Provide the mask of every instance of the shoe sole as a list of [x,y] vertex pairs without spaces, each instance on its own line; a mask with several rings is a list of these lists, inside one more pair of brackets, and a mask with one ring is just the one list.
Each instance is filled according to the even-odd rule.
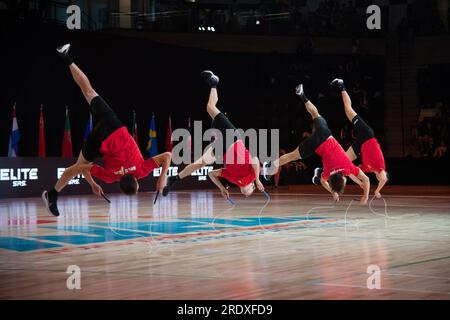
[[201,72],[202,77],[209,83],[210,78],[211,79],[214,79],[216,83],[216,86],[219,82],[219,77],[215,75],[212,71],[206,70]]
[[264,162],[263,165],[263,177],[266,181],[270,181],[271,177],[272,176],[268,176],[268,170],[267,166],[268,162]]
[[57,51],[61,54],[67,54],[67,52],[68,52],[70,48],[70,44],[67,44],[62,46],[58,48],[57,47]]
[[46,209],[48,213],[52,215],[53,216],[54,216],[52,212],[50,211],[48,201],[48,191],[46,190],[45,189],[41,195],[41,197],[44,203]]

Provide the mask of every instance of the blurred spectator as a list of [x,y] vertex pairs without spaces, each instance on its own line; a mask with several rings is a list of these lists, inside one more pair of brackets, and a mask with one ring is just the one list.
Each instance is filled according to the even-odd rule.
[[436,148],[434,153],[433,156],[434,157],[443,157],[447,155],[447,145],[444,140],[442,140],[438,148]]

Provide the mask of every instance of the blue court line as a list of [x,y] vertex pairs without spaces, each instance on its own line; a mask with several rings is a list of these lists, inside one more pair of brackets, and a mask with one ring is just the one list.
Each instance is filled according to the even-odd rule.
[[112,228],[129,229],[134,230],[147,231],[156,233],[171,234],[176,234],[217,229],[203,223],[196,222],[176,221],[170,222],[136,222],[131,225],[126,223],[94,223],[94,225],[103,226],[108,226]]
[[25,239],[14,237],[0,237],[0,248],[8,250],[24,252],[27,251],[31,251],[49,248],[62,247],[62,245],[50,243],[34,240]]
[[239,219],[213,218],[193,218],[192,221],[196,221],[210,223],[215,223],[220,224],[237,226],[244,227],[249,227],[261,225],[267,225],[283,223],[302,221],[313,220],[322,220],[327,218],[321,217],[313,217],[283,218],[261,217],[247,217]]
[[[80,234],[62,234],[26,236],[33,239],[25,239],[14,237],[0,237],[0,248],[16,251],[30,251],[49,248],[61,247],[65,244],[78,245],[85,245],[132,239],[145,238],[162,234],[185,234],[196,232],[208,231],[240,227],[251,227],[272,225],[311,220],[322,220],[326,217],[302,217],[285,217],[281,218],[269,217],[216,218],[181,218],[176,221],[144,222],[133,222],[95,223],[90,225],[62,226],[40,226],[40,228]],[[255,231],[250,231],[243,229],[242,231],[234,232],[232,236],[248,235],[255,234]],[[280,229],[276,228],[270,229],[273,231],[291,229],[290,227],[285,227]],[[56,242],[59,244],[42,242],[38,240],[46,240]],[[306,227],[292,225],[297,229],[302,229]],[[209,225],[208,223],[220,224],[221,226]],[[316,227],[325,226],[322,224]]]
[[47,226],[43,228],[61,231],[84,233],[80,235],[57,235],[35,236],[30,237],[34,238],[77,245],[89,244],[103,242],[116,241],[141,237],[148,237],[152,234],[126,230],[112,230],[105,228],[86,226],[66,226],[62,227],[52,226]]

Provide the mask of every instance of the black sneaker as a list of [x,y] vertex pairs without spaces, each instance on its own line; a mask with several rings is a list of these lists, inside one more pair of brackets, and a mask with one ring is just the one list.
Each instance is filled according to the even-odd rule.
[[314,173],[314,177],[313,175],[312,181],[314,185],[319,185],[321,183],[320,181],[323,170],[323,168],[319,167],[317,168],[315,168]]
[[56,217],[60,215],[57,205],[57,201],[55,198],[53,201],[49,201],[48,195],[48,191],[47,190],[43,191],[43,192],[41,197],[48,212]]
[[218,85],[219,81],[219,77],[215,75],[214,74],[212,71],[206,70],[201,72],[201,75],[206,82],[207,82],[209,86],[214,88],[215,87]]
[[341,79],[337,78],[333,80],[332,80],[330,84],[331,85],[335,86],[341,90],[345,89],[344,88],[344,81]]
[[179,180],[178,176],[172,176],[174,177],[169,177],[167,180],[167,185],[164,187],[162,195],[165,197],[166,196],[167,196],[171,188],[175,183],[175,182]]

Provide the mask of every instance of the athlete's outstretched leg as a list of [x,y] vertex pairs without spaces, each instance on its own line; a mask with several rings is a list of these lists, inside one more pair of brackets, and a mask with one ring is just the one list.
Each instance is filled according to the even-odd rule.
[[[289,153],[287,153],[282,156],[274,161],[273,164],[277,169],[286,164],[290,162],[296,161],[300,159],[301,159],[300,153],[299,152],[299,148],[297,147],[296,149]],[[274,174],[276,172],[275,170]]]
[[207,111],[211,118],[213,119],[221,112],[217,107],[216,105],[218,101],[218,95],[217,88],[213,87],[210,90],[209,101],[208,99],[207,107]]
[[202,77],[207,83],[210,87],[210,92],[209,99],[207,105],[207,111],[211,118],[214,119],[220,112],[220,111],[217,107],[218,97],[217,86],[219,82],[219,77],[214,74],[210,71],[207,70],[200,73]]
[[[195,171],[209,164],[214,163],[216,159],[212,151],[214,147],[208,147],[204,154],[198,159],[194,162],[186,166],[177,176],[169,178],[166,186],[163,191],[163,196],[167,196],[169,192],[171,187],[178,181],[185,178]],[[217,86],[219,82],[219,78],[210,71],[204,71],[200,74],[210,87],[210,91],[209,98],[207,103],[206,110],[210,117],[214,120],[221,112],[217,107],[218,97]]]
[[74,80],[80,88],[86,100],[90,104],[92,99],[98,95],[92,87],[89,80],[85,74],[81,70],[72,60],[68,53],[70,48],[70,43],[57,48],[57,50],[64,63],[66,63],[70,70]]
[[352,122],[354,118],[357,114],[352,107],[351,99],[347,92],[345,88],[344,81],[341,79],[334,79],[331,83],[331,85],[333,85],[337,87],[341,92],[342,98],[343,100],[345,113],[349,121]]
[[182,179],[188,176],[193,172],[207,165],[214,163],[215,159],[214,155],[212,151],[214,147],[210,146],[201,157],[194,162],[185,167],[178,175],[179,179]]
[[[63,174],[52,189],[48,191],[46,189],[42,194],[42,198],[48,210],[55,216],[59,216],[59,212],[57,204],[58,194],[67,184],[71,179],[80,173],[80,166],[91,163],[87,160],[86,160],[81,151],[77,161],[77,162],[65,170]],[[85,98],[90,105],[92,100],[92,99],[98,95],[92,87],[88,78],[73,62],[68,53],[70,48],[70,43],[57,48],[57,51],[63,61],[69,68],[74,80],[80,88]]]
[[300,85],[296,87],[296,93],[300,98],[305,105],[306,108],[308,112],[311,116],[313,120],[319,117],[320,117],[320,115],[317,108],[315,106],[306,96],[303,89],[303,85],[301,83]]
[[[272,162],[264,162],[262,170],[263,176],[266,180],[269,180],[271,175],[275,174],[281,166],[287,163],[301,159],[302,159],[302,156],[300,152],[300,147],[298,147],[291,152],[284,155],[277,159]],[[305,105],[308,112],[311,116],[313,120],[321,117],[318,110],[312,102],[307,98],[303,89],[303,85],[301,84],[295,88],[296,93],[300,98]],[[301,145],[309,147],[303,148],[309,150],[311,145],[312,143],[312,139],[309,138],[303,141]],[[305,157],[309,156],[309,154],[305,152],[306,156],[302,155]]]

